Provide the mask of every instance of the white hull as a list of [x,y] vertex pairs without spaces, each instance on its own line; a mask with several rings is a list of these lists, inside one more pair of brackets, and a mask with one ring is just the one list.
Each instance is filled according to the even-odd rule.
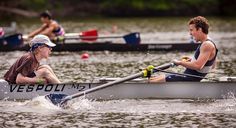
[[[144,99],[148,98],[165,99],[186,99],[207,98],[220,99],[225,97],[230,93],[236,95],[236,82],[216,82],[218,83],[212,82],[174,82],[158,84],[142,83],[137,83],[131,82],[133,83],[125,83],[116,85],[85,95],[87,99],[99,99],[103,100],[114,99],[140,99],[138,98]],[[25,99],[31,99],[35,97],[53,93],[65,94],[70,95],[99,85],[101,84],[78,83],[70,84],[66,84],[50,85],[52,84],[44,85],[10,85],[6,82],[0,80],[0,99],[14,100]]]

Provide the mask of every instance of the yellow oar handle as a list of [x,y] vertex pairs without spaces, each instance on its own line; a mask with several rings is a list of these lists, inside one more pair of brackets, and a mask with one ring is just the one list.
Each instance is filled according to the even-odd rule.
[[143,71],[143,77],[150,77],[151,75],[152,73],[153,75],[153,69],[156,68],[152,65],[150,65],[145,69]]
[[161,70],[164,70],[170,67],[176,66],[175,65],[172,61],[172,63],[163,64],[163,65],[156,67],[152,66],[154,65],[149,65],[147,68],[142,71],[143,75],[143,77],[151,77],[152,74]]

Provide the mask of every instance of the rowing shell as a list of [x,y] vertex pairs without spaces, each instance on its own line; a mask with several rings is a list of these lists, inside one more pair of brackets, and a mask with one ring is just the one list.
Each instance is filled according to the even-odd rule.
[[[77,40],[73,41],[75,42],[56,42],[57,46],[53,48],[53,51],[84,51],[82,50],[91,51],[102,51],[106,50],[111,51],[177,51],[175,50],[182,51],[191,51],[195,50],[198,46],[200,44],[196,43],[190,43],[186,41],[180,42],[167,42],[163,43],[159,42],[160,43],[155,42],[151,43],[129,44],[125,43],[115,43],[110,41],[94,42],[80,42]],[[27,51],[30,49],[29,45],[23,42],[23,39],[21,34],[16,34],[8,37],[2,38],[0,40],[0,51],[15,51],[13,50]]]
[[[157,84],[140,82],[129,82],[120,84],[88,94],[85,94],[85,97],[89,99],[109,100],[118,99],[145,99],[149,98],[162,99],[188,99],[207,98],[220,99],[225,98],[228,94],[235,95],[236,93],[236,82],[173,82]],[[97,86],[103,83],[73,83],[69,84],[69,83],[62,84],[32,85],[24,85],[8,84],[6,81],[2,80],[0,82],[0,99],[14,100],[25,99],[25,100],[34,98],[35,97],[49,94],[54,93],[71,95]]]

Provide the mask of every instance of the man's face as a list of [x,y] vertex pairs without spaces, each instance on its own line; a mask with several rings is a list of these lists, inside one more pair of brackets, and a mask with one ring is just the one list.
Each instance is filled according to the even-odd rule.
[[42,17],[40,18],[42,23],[47,23],[48,22],[48,18]]
[[191,36],[197,41],[199,41],[199,33],[201,28],[200,28],[197,30],[194,24],[190,24],[189,27],[189,31]]
[[48,58],[51,53],[52,48],[46,45],[44,45],[40,47],[40,53],[43,58],[48,59]]

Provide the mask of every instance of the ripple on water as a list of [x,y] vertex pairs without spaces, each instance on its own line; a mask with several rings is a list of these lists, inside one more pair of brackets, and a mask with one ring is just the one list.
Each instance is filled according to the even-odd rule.
[[[105,126],[114,127],[148,127],[152,126],[175,127],[236,127],[236,103],[234,99],[210,101],[177,100],[122,100],[100,101],[93,101],[80,98],[69,103],[71,108],[66,110],[60,109],[50,106],[50,104],[40,97],[35,100],[31,101],[8,103],[10,104],[4,106],[9,110],[1,110],[0,119],[0,123],[8,127],[23,126],[32,127],[30,126],[39,127],[66,127],[64,126],[70,127],[74,126],[78,127],[107,127]],[[226,106],[234,107],[234,109],[226,110]]]

